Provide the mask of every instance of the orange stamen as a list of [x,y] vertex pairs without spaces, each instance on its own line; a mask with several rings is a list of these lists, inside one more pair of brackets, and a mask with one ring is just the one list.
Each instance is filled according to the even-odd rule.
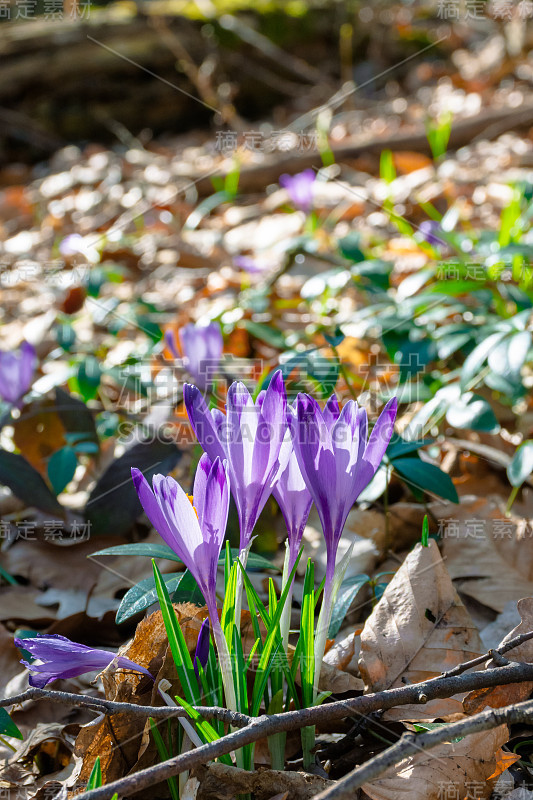
[[193,501],[193,496],[188,494],[187,493],[187,498],[188,498],[196,514],[196,515],[198,519],[198,514],[197,510],[194,506]]

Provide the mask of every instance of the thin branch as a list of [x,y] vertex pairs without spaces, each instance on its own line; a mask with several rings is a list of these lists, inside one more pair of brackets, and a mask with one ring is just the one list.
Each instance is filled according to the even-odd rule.
[[[87,708],[96,712],[108,714],[127,713],[127,714],[162,719],[173,717],[188,717],[187,713],[183,708],[162,706],[144,706],[133,703],[117,702],[99,698],[59,691],[55,691],[32,687],[24,692],[6,699],[0,699],[0,707],[5,707],[31,700],[46,699],[73,707]],[[202,718],[220,720],[235,727],[242,728],[249,724],[252,718],[244,714],[219,707],[198,706],[196,709]]]
[[533,638],[533,631],[529,631],[515,637],[497,648],[489,650],[486,654],[477,657],[461,664],[443,674],[444,678],[458,675],[478,665],[482,664],[489,659],[493,659],[496,664],[500,665],[497,658],[512,649],[517,647]]
[[333,786],[316,795],[314,800],[348,800],[353,798],[356,789],[380,776],[388,769],[398,764],[409,756],[421,751],[429,750],[441,743],[497,727],[502,724],[509,724],[519,722],[531,722],[533,715],[533,701],[527,701],[501,709],[490,709],[458,722],[449,724],[424,734],[405,733],[395,744],[346,775]]
[[366,715],[375,710],[382,710],[413,703],[425,703],[432,699],[449,697],[458,693],[494,686],[533,680],[533,663],[512,663],[506,666],[452,677],[438,677],[415,685],[396,688],[316,707],[256,718],[245,728],[232,732],[220,739],[118,780],[84,794],[84,800],[110,800],[115,792],[120,796],[133,794],[221,756],[250,743],[274,734],[357,715]]

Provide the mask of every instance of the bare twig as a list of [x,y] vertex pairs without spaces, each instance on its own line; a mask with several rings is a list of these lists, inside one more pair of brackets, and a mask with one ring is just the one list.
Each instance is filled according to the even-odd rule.
[[503,665],[498,660],[503,654],[517,647],[533,638],[533,631],[529,631],[515,637],[497,648],[489,650],[486,654],[477,657],[461,664],[443,674],[444,677],[449,677],[461,674],[470,669],[478,665],[482,664],[489,659],[493,659],[498,666]]
[[530,722],[533,717],[533,701],[527,701],[501,709],[489,709],[469,718],[453,723],[423,734],[405,733],[394,745],[355,769],[331,787],[315,796],[315,800],[347,800],[354,797],[354,790],[375,779],[389,768],[394,766],[409,756],[421,751],[429,750],[441,743],[497,727],[502,724],[509,724],[519,722]]
[[[173,717],[188,717],[187,713],[183,708],[162,706],[145,706],[132,703],[117,702],[99,698],[59,691],[55,691],[33,687],[24,692],[6,699],[0,699],[0,707],[4,707],[22,703],[29,700],[46,699],[73,707],[86,708],[100,713],[109,714],[126,713],[132,715],[162,719]],[[244,714],[219,707],[207,707],[197,707],[198,712],[203,719],[217,719],[236,727],[242,728],[250,723],[252,718]]]
[[533,680],[533,664],[523,663],[512,663],[506,666],[452,677],[438,677],[415,685],[396,688],[316,707],[256,718],[244,728],[230,733],[222,738],[134,774],[88,792],[84,796],[84,800],[108,800],[116,793],[121,796],[135,793],[241,747],[273,734],[357,715],[366,715],[375,710],[382,710],[413,703],[425,703],[432,699],[449,697],[462,692],[499,685]]

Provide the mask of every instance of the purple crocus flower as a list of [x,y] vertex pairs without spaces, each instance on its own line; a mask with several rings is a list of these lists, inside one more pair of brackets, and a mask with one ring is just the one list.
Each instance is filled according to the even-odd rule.
[[175,551],[194,577],[205,598],[212,621],[217,617],[216,588],[216,577],[218,562],[226,528],[229,504],[229,489],[225,463],[218,457],[213,462],[205,452],[199,462],[195,477],[192,501],[172,477],[159,474],[153,477],[153,491],[140,470],[132,468],[132,476],[139,499],[148,518],[169,547]]
[[240,255],[233,258],[233,262],[234,266],[251,274],[256,274],[264,272],[269,267],[269,263],[256,258],[252,258],[246,255]]
[[200,664],[204,670],[208,662],[209,653],[210,631],[209,617],[205,618],[200,629],[193,661],[194,671],[199,681],[199,671],[198,664]]
[[33,638],[15,638],[14,642],[16,646],[29,652],[38,661],[30,663],[24,660],[20,662],[32,672],[29,678],[30,685],[38,688],[42,688],[49,683],[57,679],[66,679],[97,670],[101,671],[107,667],[114,661],[118,667],[141,672],[151,678],[151,674],[143,667],[127,658],[105,650],[97,649],[73,642],[64,636],[53,634],[38,634]]
[[216,456],[212,462],[208,454],[204,453],[199,462],[195,477],[192,501],[173,478],[155,474],[153,480],[153,491],[139,469],[132,469],[132,476],[137,493],[146,514],[163,539],[180,557],[195,579],[205,598],[217,648],[228,707],[236,711],[237,706],[229,662],[229,653],[217,611],[216,588],[216,578],[218,563],[226,528],[229,505],[229,491],[226,462]]
[[353,400],[348,401],[340,413],[335,398],[330,398],[323,412],[315,399],[301,393],[296,399],[296,414],[290,421],[291,433],[296,455],[302,474],[317,508],[326,541],[326,577],[322,602],[315,638],[314,688],[317,695],[321,668],[334,602],[347,566],[350,549],[338,566],[337,559],[338,544],[349,512],[359,495],[375,475],[391,438],[397,409],[396,397],[390,400],[377,421],[367,442],[368,421],[365,409],[359,408]]
[[[220,326],[216,321],[205,326],[201,326],[190,323],[179,330],[179,340],[186,368],[199,387],[204,390],[210,385],[212,377],[219,367],[223,348],[223,340]],[[172,331],[167,331],[165,335],[165,341],[175,358],[179,358],[179,354]]]
[[23,342],[18,353],[4,351],[0,351],[0,396],[7,402],[14,405],[18,404],[30,387],[36,364],[36,352],[32,345],[27,342]]
[[348,401],[339,416],[337,402],[331,397],[323,412],[315,400],[306,394],[299,394],[296,403],[296,414],[291,420],[291,430],[296,456],[305,481],[318,510],[326,542],[327,555],[326,584],[331,582],[334,575],[338,545],[348,513],[363,490],[371,481],[378,469],[392,435],[397,408],[396,397],[390,400],[379,417],[367,443],[367,430],[368,426],[366,410],[358,407],[354,400]]
[[439,223],[434,220],[424,220],[419,225],[418,229],[424,240],[433,246],[441,246],[447,243],[438,235],[443,233]]
[[286,189],[293,205],[307,214],[312,209],[313,195],[313,185],[316,178],[316,175],[313,169],[309,168],[295,175],[284,174],[280,176],[279,185]]
[[270,494],[281,467],[280,452],[287,428],[286,417],[286,397],[282,374],[279,369],[274,375],[265,393],[255,402],[242,382],[233,382],[228,391],[225,416],[219,409],[209,410],[198,388],[189,384],[184,386],[184,400],[190,422],[201,445],[211,458],[227,459],[231,490],[237,507],[240,526],[240,551],[247,551],[256,522]]

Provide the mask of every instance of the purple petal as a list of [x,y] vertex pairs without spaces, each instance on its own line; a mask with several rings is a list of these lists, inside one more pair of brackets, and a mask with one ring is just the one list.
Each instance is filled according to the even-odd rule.
[[204,509],[206,492],[208,477],[213,463],[206,452],[204,453],[199,460],[196,471],[193,488],[193,497],[194,507],[197,511],[200,528],[203,528]]
[[0,351],[0,396],[7,402],[11,404],[18,403],[30,388],[36,363],[36,354],[32,345],[27,342],[23,342],[18,352],[8,352]]
[[170,350],[174,358],[180,358],[180,355],[176,345],[175,336],[173,330],[167,330],[164,335],[164,339],[166,347]]
[[187,368],[201,388],[207,388],[219,366],[223,348],[223,341],[219,323],[211,323],[206,326],[200,326],[190,323],[181,329],[179,333],[182,350],[187,362]]
[[[132,467],[131,472],[134,486],[144,511],[153,526],[166,543],[176,552],[175,547],[175,537],[161,509],[157,499],[148,482],[140,470]],[[160,475],[154,476],[153,480],[164,477]]]
[[198,663],[205,669],[209,655],[210,633],[210,629],[209,616],[203,622],[200,630],[195,651],[193,662],[195,673],[199,680],[199,674]]
[[323,417],[326,424],[329,430],[331,429],[339,417],[341,413],[338,400],[335,394],[332,394],[326,403],[323,413]]
[[313,187],[316,177],[316,175],[313,169],[307,169],[293,176],[284,173],[279,180],[280,185],[287,190],[291,201],[295,207],[307,213],[309,212],[312,206],[313,196]]
[[272,471],[278,459],[281,447],[287,428],[287,405],[285,389],[282,373],[279,369],[272,378],[262,401],[252,458],[252,482],[269,482],[272,476]]
[[203,448],[208,454],[213,462],[218,456],[222,461],[227,457],[218,432],[218,426],[201,393],[197,387],[186,383],[184,386],[184,400],[188,416],[196,436]]
[[39,664],[21,661],[33,673],[29,679],[30,685],[41,688],[52,681],[60,678],[64,679],[77,676],[85,673],[104,669],[116,659],[118,666],[141,672],[152,678],[148,670],[127,658],[108,651],[92,648],[71,641],[65,637],[57,635],[39,635],[35,637],[26,639],[15,638],[15,646],[27,650],[34,658],[44,662]]
[[383,410],[374,426],[364,453],[364,459],[371,464],[376,473],[391,439],[397,412],[397,398],[393,397],[388,402]]

